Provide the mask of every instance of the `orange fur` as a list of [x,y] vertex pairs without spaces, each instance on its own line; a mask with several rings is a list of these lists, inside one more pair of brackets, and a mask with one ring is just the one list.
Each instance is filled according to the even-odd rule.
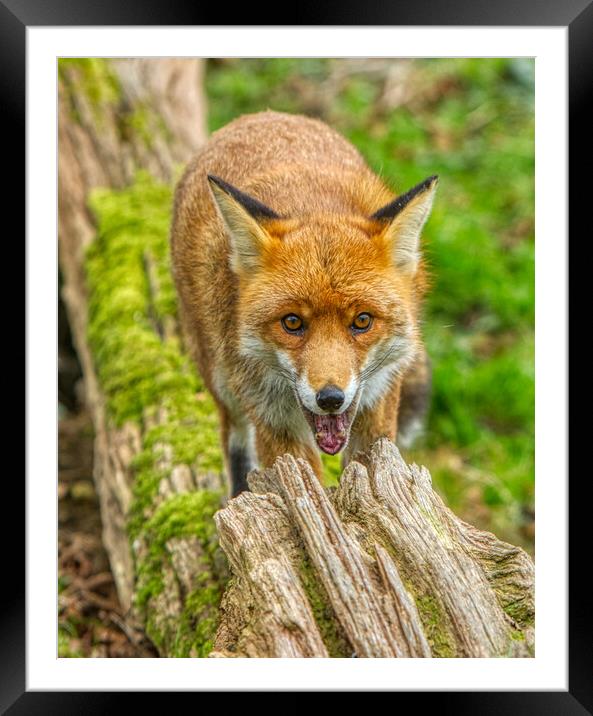
[[[347,456],[382,435],[395,439],[399,397],[405,373],[422,352],[418,313],[425,288],[425,267],[401,254],[406,210],[391,224],[370,217],[394,199],[394,195],[370,169],[354,147],[323,123],[303,117],[267,112],[240,118],[214,134],[190,164],[177,188],[171,239],[174,270],[185,336],[205,382],[220,406],[223,419],[223,446],[228,467],[235,449],[251,454],[251,464],[270,465],[278,454],[290,452],[307,458],[319,474],[321,467],[314,439],[300,406],[301,387],[307,401],[329,383],[345,391],[361,380],[353,405],[354,416]],[[276,216],[250,217],[216,184],[208,183],[208,174],[217,176],[271,209]],[[287,314],[297,314],[307,327],[302,336],[289,334],[280,321]],[[363,311],[374,317],[369,332],[353,334],[352,321]],[[410,215],[431,209],[424,193],[410,201]],[[397,351],[382,355],[400,340],[401,365],[394,364]],[[361,383],[365,371],[370,374],[366,384]],[[387,370],[393,362],[393,375]]]

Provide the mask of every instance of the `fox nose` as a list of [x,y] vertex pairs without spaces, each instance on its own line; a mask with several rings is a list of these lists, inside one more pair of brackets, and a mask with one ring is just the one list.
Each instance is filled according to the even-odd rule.
[[327,385],[316,394],[316,402],[321,409],[330,411],[339,409],[342,405],[345,399],[345,393],[335,385]]

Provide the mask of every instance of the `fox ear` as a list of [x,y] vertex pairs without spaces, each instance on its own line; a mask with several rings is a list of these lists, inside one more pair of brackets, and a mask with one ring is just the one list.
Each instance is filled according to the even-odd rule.
[[262,220],[268,220],[280,218],[274,211],[254,198],[244,193],[216,176],[208,175],[209,183],[217,206],[229,231],[232,245],[231,266],[235,272],[244,272],[256,269],[260,264],[260,257],[266,245],[272,240],[269,234],[261,224]]
[[438,176],[431,176],[373,214],[371,220],[383,222],[388,222],[381,236],[391,248],[395,265],[404,272],[414,273],[417,267],[420,256],[420,235],[431,210],[438,181]]

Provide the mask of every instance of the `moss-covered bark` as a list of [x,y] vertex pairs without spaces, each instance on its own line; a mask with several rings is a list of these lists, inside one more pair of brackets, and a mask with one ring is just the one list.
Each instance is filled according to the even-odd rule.
[[[134,184],[121,191],[105,190],[95,191],[89,200],[98,228],[97,238],[88,248],[85,263],[88,298],[88,338],[102,391],[106,399],[108,419],[117,428],[131,422],[140,428],[141,444],[131,462],[133,498],[128,512],[128,532],[136,559],[136,592],[134,602],[146,621],[147,633],[163,653],[181,656],[206,655],[216,626],[216,615],[224,582],[224,562],[218,549],[213,514],[221,505],[222,491],[174,492],[162,499],[163,484],[177,467],[189,467],[194,474],[221,473],[222,467],[215,408],[189,358],[182,351],[179,336],[163,331],[168,319],[175,321],[176,303],[169,263],[168,230],[171,208],[171,188],[153,181],[147,174],[140,174]],[[165,586],[164,574],[174,566],[169,546],[180,538],[197,538],[191,544],[201,552],[193,584],[181,586],[179,598],[182,608],[164,620],[154,612]],[[150,277],[146,257],[150,257]]]

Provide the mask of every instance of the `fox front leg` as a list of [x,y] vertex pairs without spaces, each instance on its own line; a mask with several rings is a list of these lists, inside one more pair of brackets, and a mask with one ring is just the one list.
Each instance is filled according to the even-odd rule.
[[271,467],[278,456],[288,453],[297,458],[301,458],[308,462],[319,479],[323,479],[323,469],[318,450],[312,443],[300,441],[284,433],[273,432],[265,426],[257,426],[256,431],[256,447],[258,460],[260,468]]

